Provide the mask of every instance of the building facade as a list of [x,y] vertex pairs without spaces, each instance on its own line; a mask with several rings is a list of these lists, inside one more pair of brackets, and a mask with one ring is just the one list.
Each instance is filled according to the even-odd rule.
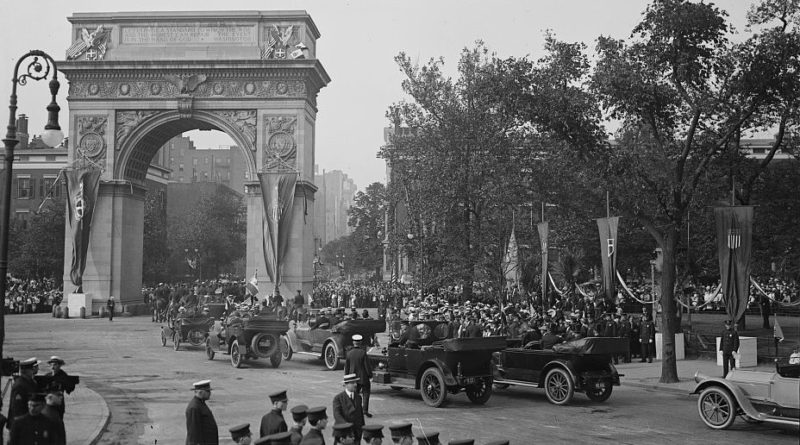
[[348,210],[352,207],[357,189],[355,182],[340,170],[324,171],[319,174],[319,166],[315,166],[314,182],[318,189],[315,202],[315,209],[314,232],[318,251],[329,242],[352,233],[352,229],[348,224]]
[[244,183],[251,179],[240,149],[234,146],[223,149],[197,149],[193,141],[186,136],[178,136],[165,143],[156,155],[154,162],[167,166],[171,171],[170,181],[177,183],[204,183],[208,182],[222,184],[241,194],[244,193]]

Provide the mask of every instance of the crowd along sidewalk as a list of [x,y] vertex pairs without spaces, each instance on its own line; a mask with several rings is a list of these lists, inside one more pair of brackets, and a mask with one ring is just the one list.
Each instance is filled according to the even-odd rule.
[[[678,374],[680,381],[676,383],[659,383],[662,371],[662,364],[661,360],[650,363],[641,363],[638,359],[634,359],[632,363],[621,363],[616,366],[619,373],[624,375],[621,379],[621,385],[640,387],[687,395],[693,391],[696,385],[694,377],[697,372],[710,377],[722,377],[722,366],[718,366],[715,360],[680,360],[676,362]],[[766,364],[760,364],[755,367],[741,368],[745,370],[762,371],[774,371],[774,365]]]

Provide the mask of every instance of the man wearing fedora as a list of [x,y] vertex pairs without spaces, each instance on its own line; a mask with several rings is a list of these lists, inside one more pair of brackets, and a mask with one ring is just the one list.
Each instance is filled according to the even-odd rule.
[[361,400],[356,393],[356,388],[358,380],[357,374],[348,374],[344,376],[343,383],[345,389],[334,397],[333,402],[333,407],[335,424],[348,423],[352,423],[353,435],[355,439],[355,443],[360,443],[362,435],[362,427],[365,423]]
[[15,417],[22,416],[28,413],[28,402],[33,394],[38,392],[38,386],[34,378],[38,371],[39,361],[34,357],[19,362],[19,376],[15,377],[11,390],[9,402],[8,421],[6,426],[10,431],[13,426]]
[[361,397],[363,412],[366,417],[372,417],[369,411],[369,404],[371,389],[372,370],[369,364],[366,352],[362,346],[363,342],[363,337],[359,334],[352,335],[353,346],[347,353],[345,363],[345,374],[355,374],[358,378],[356,389],[356,394]]
[[212,388],[211,390],[210,380],[204,380],[193,383],[193,388],[195,395],[188,405],[185,412],[187,433],[185,445],[219,445],[219,441],[217,425],[214,416],[206,402],[210,397]]
[[272,404],[272,409],[262,417],[260,428],[260,437],[288,431],[288,427],[283,416],[283,412],[287,409],[288,403],[287,390],[283,390],[270,394],[269,397]]

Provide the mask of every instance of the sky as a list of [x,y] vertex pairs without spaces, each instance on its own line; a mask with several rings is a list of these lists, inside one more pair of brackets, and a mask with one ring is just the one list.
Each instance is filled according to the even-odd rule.
[[[600,34],[625,39],[639,20],[648,2],[637,0],[360,0],[271,1],[229,0],[224,2],[205,0],[138,0],[134,2],[113,0],[30,0],[18,2],[3,0],[5,6],[0,21],[3,42],[0,46],[0,84],[0,98],[9,98],[14,65],[18,58],[31,49],[41,49],[58,60],[65,60],[65,51],[71,45],[68,17],[77,12],[111,12],[249,10],[306,10],[322,34],[317,43],[317,56],[331,77],[331,83],[319,92],[316,128],[316,157],[320,170],[341,170],[353,178],[360,191],[373,182],[385,182],[385,163],[375,155],[383,143],[383,128],[389,125],[385,115],[388,106],[405,98],[401,88],[403,76],[393,58],[401,51],[423,64],[432,58],[444,57],[447,71],[454,75],[461,50],[481,40],[500,57],[541,57],[545,31],[551,30],[559,40],[584,42],[592,49],[595,40]],[[29,115],[29,133],[39,134],[46,121],[45,107],[49,102],[47,83],[41,81],[18,87],[19,113]],[[730,14],[731,20],[738,29],[744,30],[745,14],[752,0],[720,0],[715,3]],[[199,148],[215,148],[220,145],[232,145],[232,141],[223,133],[193,132],[192,137]],[[62,108],[61,123],[65,126],[68,106],[66,99],[68,88],[63,78],[58,100]],[[0,118],[8,122],[7,110]]]

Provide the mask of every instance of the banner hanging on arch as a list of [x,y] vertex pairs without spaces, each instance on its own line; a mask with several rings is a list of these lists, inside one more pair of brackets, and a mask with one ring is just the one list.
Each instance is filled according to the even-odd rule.
[[718,254],[722,287],[728,317],[735,322],[739,320],[746,308],[749,296],[750,265],[752,241],[753,210],[752,206],[715,207]]

